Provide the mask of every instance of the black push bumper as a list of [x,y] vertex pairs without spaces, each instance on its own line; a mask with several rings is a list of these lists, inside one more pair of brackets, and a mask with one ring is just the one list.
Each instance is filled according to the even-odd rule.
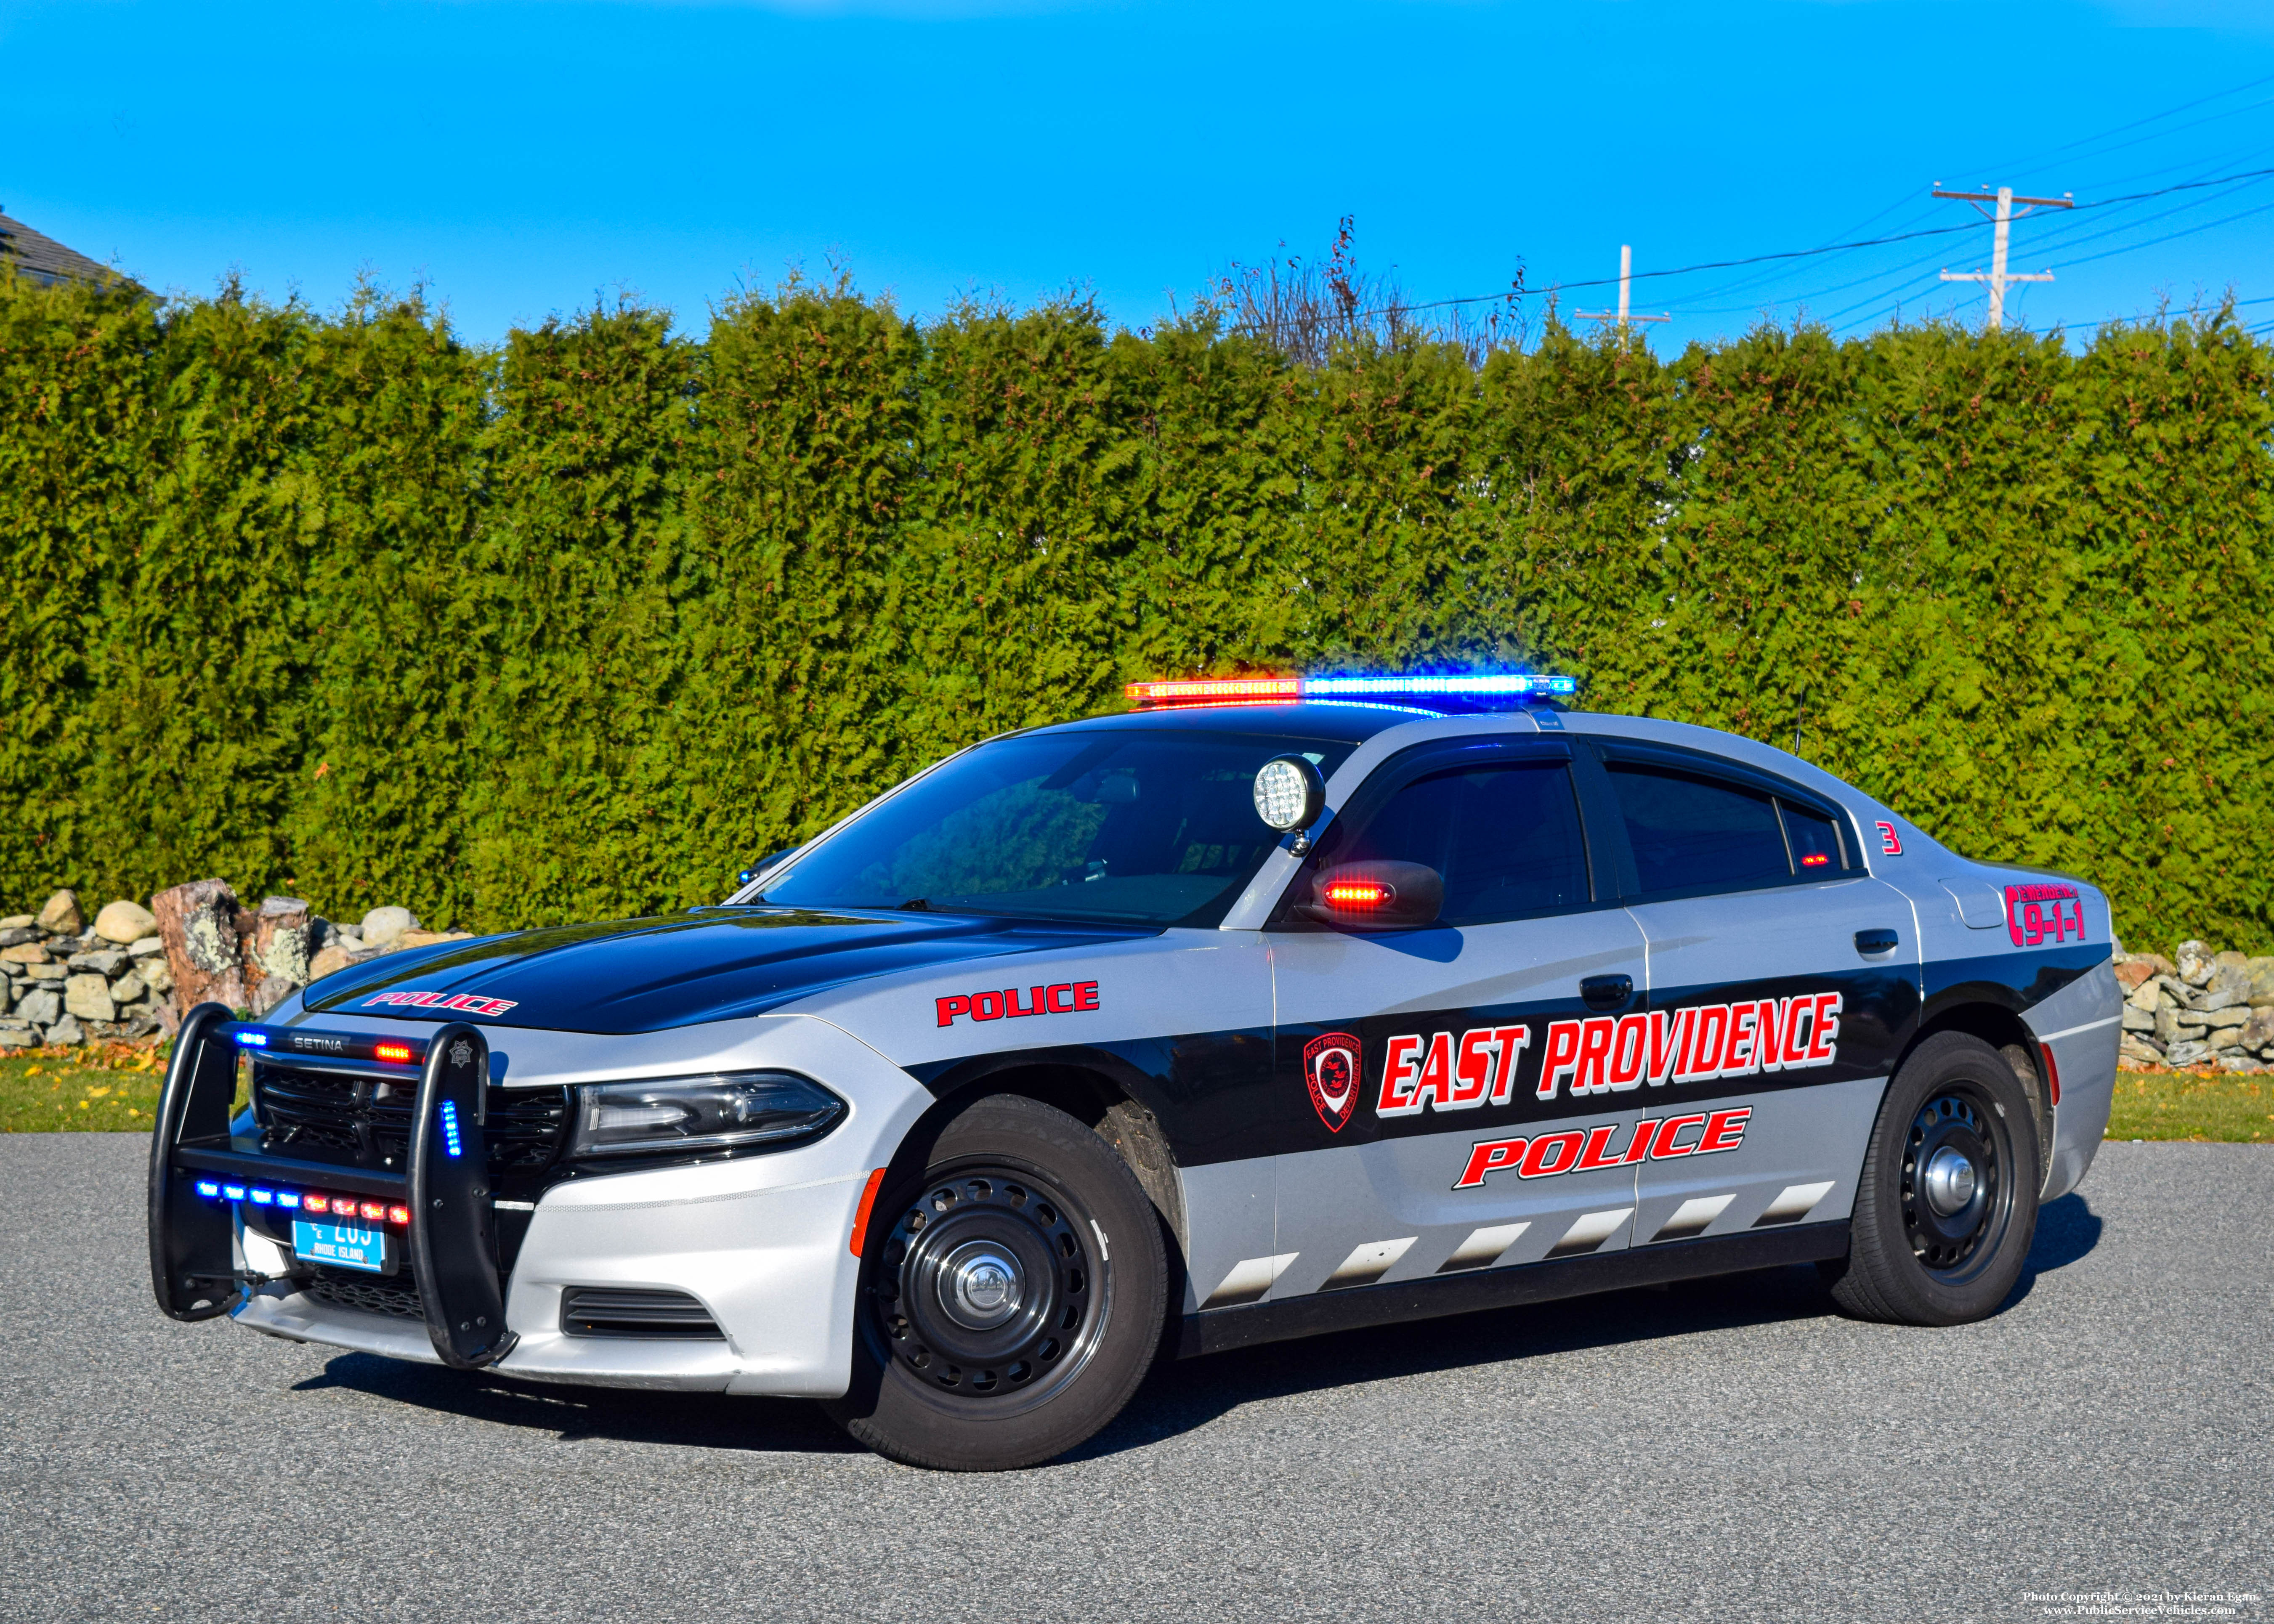
[[177,1034],[158,1110],[149,1172],[148,1230],[154,1291],[163,1312],[183,1321],[214,1318],[237,1307],[242,1279],[235,1267],[233,1207],[198,1194],[198,1177],[263,1184],[309,1184],[409,1207],[407,1249],[431,1342],[442,1362],[457,1368],[479,1369],[504,1358],[517,1340],[506,1327],[485,1136],[489,1052],[483,1033],[464,1022],[445,1025],[420,1042],[386,1040],[393,1063],[384,1074],[407,1079],[411,1064],[419,1065],[406,1169],[401,1173],[267,1154],[255,1140],[232,1139],[229,1120],[240,1051],[283,1039],[303,1057],[320,1054],[333,1070],[379,1065],[379,1039],[238,1024],[226,1007],[208,1003],[190,1011]]

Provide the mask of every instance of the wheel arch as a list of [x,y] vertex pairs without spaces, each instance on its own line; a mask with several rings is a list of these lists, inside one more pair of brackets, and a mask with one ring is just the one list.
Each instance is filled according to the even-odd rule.
[[947,1123],[982,1097],[1017,1094],[1065,1111],[1103,1138],[1130,1169],[1174,1241],[1178,1266],[1189,1251],[1189,1235],[1179,1165],[1171,1139],[1148,1097],[1153,1092],[1140,1069],[1115,1055],[1089,1050],[1050,1050],[974,1057],[927,1081],[937,1099],[907,1135],[907,1145],[926,1148]]
[[1918,1027],[1891,1070],[1891,1077],[1922,1043],[1943,1032],[1957,1031],[1978,1038],[2005,1058],[2030,1103],[2043,1177],[2050,1178],[2055,1117],[2040,1045],[2014,1004],[1980,990],[1954,992],[1938,1002],[1924,1011]]

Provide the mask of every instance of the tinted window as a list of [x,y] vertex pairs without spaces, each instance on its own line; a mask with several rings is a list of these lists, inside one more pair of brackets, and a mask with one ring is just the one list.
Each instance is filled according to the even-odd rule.
[[1347,743],[1297,737],[1134,729],[1035,733],[987,743],[928,774],[812,849],[764,890],[761,901],[815,908],[890,908],[1166,925],[1230,902],[1282,837],[1261,822],[1253,804],[1253,778],[1263,762],[1281,753],[1305,753],[1328,775],[1351,751]]
[[1829,818],[1781,800],[1778,803],[1783,814],[1794,863],[1803,876],[1835,874],[1845,868],[1842,847],[1834,823]]
[[1440,872],[1446,884],[1442,923],[1472,924],[1584,904],[1590,901],[1583,838],[1569,768],[1560,762],[1498,763],[1428,774],[1398,790],[1354,835],[1322,843],[1321,863],[1385,859],[1422,863]]
[[1710,888],[1738,889],[1788,878],[1791,871],[1774,802],[1770,797],[1713,779],[1654,767],[1608,763],[1644,892]]

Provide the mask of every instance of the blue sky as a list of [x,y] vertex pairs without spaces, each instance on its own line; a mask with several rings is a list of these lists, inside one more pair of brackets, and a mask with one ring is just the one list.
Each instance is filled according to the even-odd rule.
[[[698,327],[722,293],[838,264],[920,316],[973,292],[1024,304],[1072,289],[1094,292],[1116,321],[1142,326],[1233,262],[1326,248],[1339,214],[1353,214],[1360,266],[1395,273],[1416,301],[1495,292],[1523,265],[1532,287],[1614,274],[1623,241],[1645,271],[1965,222],[1966,205],[1930,200],[1930,185],[2008,184],[2086,201],[2274,166],[2274,7],[2234,0],[1666,4],[1650,0],[1242,6],[979,0],[836,4],[350,4],[310,7],[0,4],[0,57],[12,114],[0,187],[5,211],[159,289],[203,294],[234,267],[256,290],[335,307],[363,271],[397,289],[420,279],[478,341],[628,289]],[[2274,321],[2274,176],[2018,225],[2014,269],[2054,268],[2058,281],[2015,292],[2019,320],[2076,328],[2229,288]],[[1987,229],[1800,262],[1638,282],[1636,309],[1676,313],[1651,340],[1662,349],[1806,310],[1840,329],[1864,331],[1894,314],[1980,310],[1980,293],[1934,275],[1987,263]],[[1566,296],[1566,307],[1608,302],[1599,287]]]

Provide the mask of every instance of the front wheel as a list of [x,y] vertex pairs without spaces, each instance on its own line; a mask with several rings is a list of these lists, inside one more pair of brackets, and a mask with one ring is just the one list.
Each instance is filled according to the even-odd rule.
[[1928,1326],[1952,1326],[1987,1317],[2003,1303],[2020,1274],[2034,1236],[2042,1169],[2031,1102],[2007,1060],[1981,1040],[1962,1033],[1943,1033],[1923,1041],[1891,1079],[1865,1157],[1851,1224],[1851,1251],[1844,1267],[1828,1267],[1834,1301],[1858,1318]]
[[889,1457],[915,1465],[963,1470],[1005,1470],[1041,1462],[1085,1440],[1120,1411],[1147,1372],[1159,1340],[1166,1298],[1166,1257],[1151,1204],[1128,1168],[1105,1142],[1067,1114],[1021,1096],[998,1095],[981,1100],[948,1124],[932,1148],[920,1178],[882,1191],[867,1237],[856,1318],[852,1391],[825,1408],[854,1436]]

